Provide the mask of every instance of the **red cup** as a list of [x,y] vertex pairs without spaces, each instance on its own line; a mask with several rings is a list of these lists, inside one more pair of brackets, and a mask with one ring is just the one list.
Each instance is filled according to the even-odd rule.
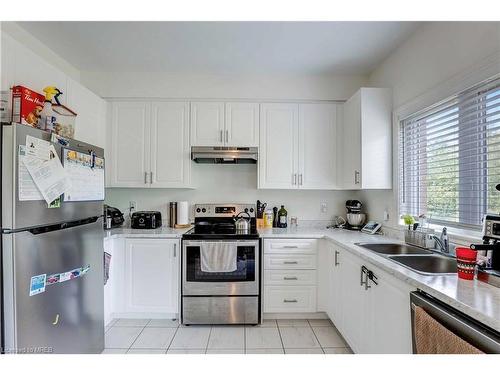
[[469,280],[473,280],[474,278],[476,263],[477,255],[477,251],[469,248],[457,247],[456,249],[457,265],[458,277],[462,279]]

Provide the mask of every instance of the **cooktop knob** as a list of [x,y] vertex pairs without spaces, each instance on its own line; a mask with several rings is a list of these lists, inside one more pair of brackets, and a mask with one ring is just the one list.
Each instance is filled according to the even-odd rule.
[[199,209],[198,207],[196,210],[197,213],[200,213],[201,211],[200,207]]
[[203,207],[202,212],[205,213],[206,211],[205,207],[204,209]]

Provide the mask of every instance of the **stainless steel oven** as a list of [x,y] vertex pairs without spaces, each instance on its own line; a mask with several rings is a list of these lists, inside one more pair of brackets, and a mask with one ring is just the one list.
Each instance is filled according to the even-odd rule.
[[[185,240],[183,242],[182,263],[182,324],[258,324],[260,312],[259,290],[260,286],[260,251],[259,240]],[[237,270],[230,272],[203,272],[201,265],[201,245],[207,242],[218,244],[231,244],[237,248]]]

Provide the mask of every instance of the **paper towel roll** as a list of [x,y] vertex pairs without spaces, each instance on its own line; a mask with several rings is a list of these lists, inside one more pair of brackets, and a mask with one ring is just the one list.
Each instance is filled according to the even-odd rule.
[[179,201],[181,202],[177,202],[177,220],[176,224],[180,225],[184,225],[189,223],[188,214],[188,202],[186,201]]

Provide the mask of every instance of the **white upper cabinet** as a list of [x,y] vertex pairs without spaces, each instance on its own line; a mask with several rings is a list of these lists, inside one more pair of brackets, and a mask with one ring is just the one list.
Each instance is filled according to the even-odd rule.
[[302,104],[278,103],[276,104],[261,104],[259,172],[259,188],[290,189],[335,189],[336,185],[336,129],[336,105],[331,103]]
[[222,146],[224,143],[226,135],[224,131],[224,102],[191,102],[191,146]]
[[336,174],[336,143],[337,137],[336,104],[299,104],[299,118],[298,137],[299,141],[298,168],[298,182],[299,188],[308,189],[334,189],[337,187]]
[[225,145],[235,147],[259,147],[259,103],[233,102],[229,102],[225,104]]
[[266,104],[261,104],[260,119],[259,177],[258,188],[292,189],[297,187],[297,152],[298,144],[297,140],[298,126],[298,105],[285,103],[270,103]]
[[190,183],[190,171],[191,165],[190,158],[189,135],[189,104],[186,102],[153,102],[151,106],[151,155],[150,182],[152,187],[172,188],[179,187],[187,187]]
[[380,88],[362,88],[344,104],[341,147],[339,151],[342,152],[341,184],[343,189],[392,189],[392,93],[390,89]]
[[148,178],[150,161],[150,103],[144,102],[132,101],[130,102],[116,102],[112,104],[112,115],[111,130],[109,138],[109,144],[111,151],[107,165],[107,173],[111,175],[109,183],[113,187],[146,187],[149,182]]
[[189,118],[189,103],[162,101],[154,102],[128,101],[117,101],[112,103],[112,117],[108,143],[111,150],[108,162],[108,187],[119,187],[176,188],[189,187],[190,179]]
[[259,103],[235,102],[191,102],[191,146],[220,146],[243,147],[257,147],[259,144]]

